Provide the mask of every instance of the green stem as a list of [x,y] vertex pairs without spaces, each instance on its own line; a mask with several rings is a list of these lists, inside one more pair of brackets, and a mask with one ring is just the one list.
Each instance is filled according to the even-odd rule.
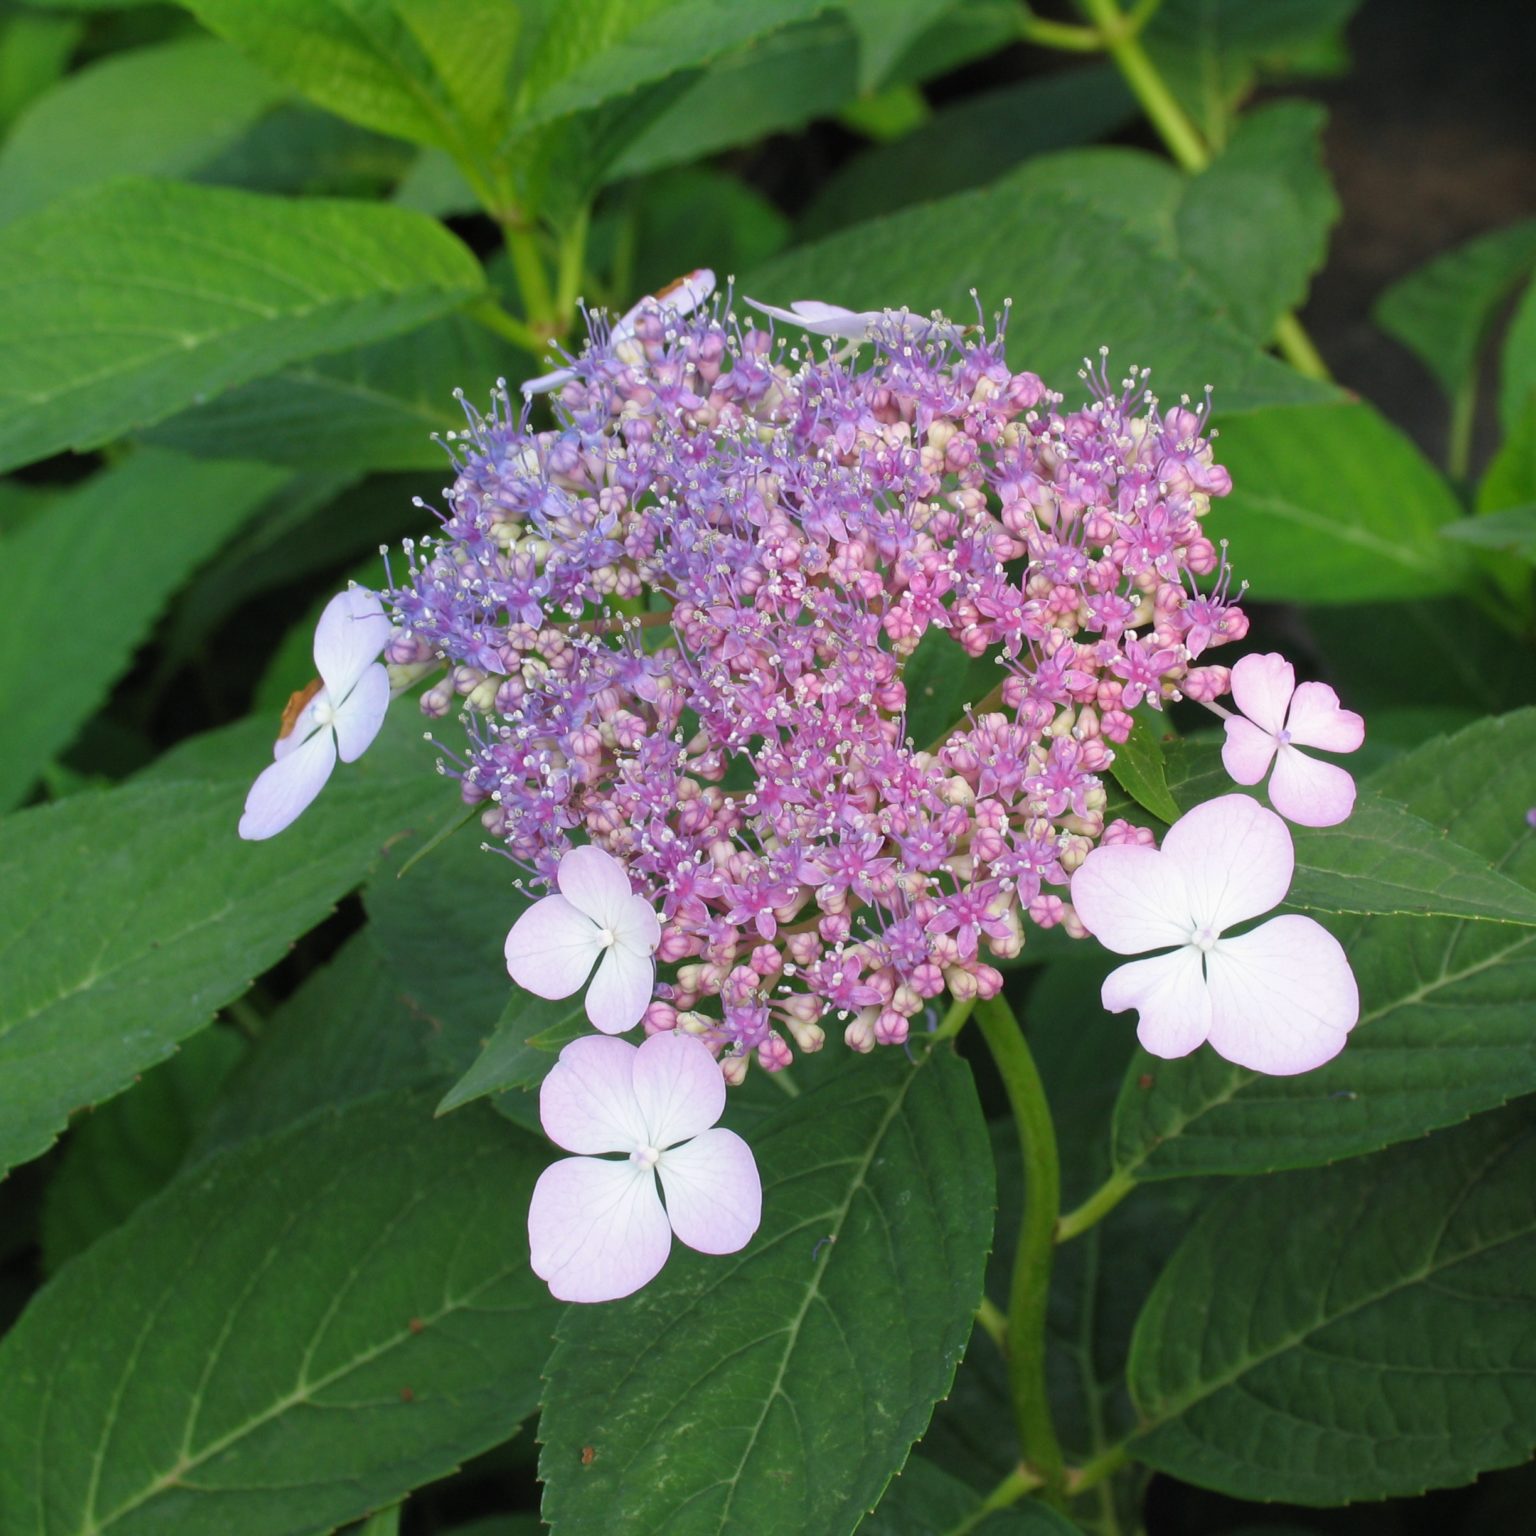
[[522,222],[508,221],[502,225],[507,250],[530,323],[536,330],[550,328],[556,318],[556,304],[535,232]]
[[1476,377],[1470,379],[1453,397],[1447,444],[1447,471],[1450,478],[1457,483],[1466,481],[1470,465],[1472,442],[1476,408]]
[[986,1520],[994,1512],[1011,1507],[1026,1495],[1042,1487],[1042,1479],[1028,1468],[1021,1466],[1005,1477],[983,1501],[964,1518],[946,1532],[944,1536],[967,1536]]
[[1005,1314],[989,1297],[984,1296],[975,1314],[977,1325],[983,1329],[998,1347],[1000,1351],[1006,1349],[1006,1332],[1007,1322]]
[[560,243],[556,277],[555,302],[555,316],[562,334],[570,328],[581,288],[590,218],[590,209],[584,206],[567,229]]
[[247,1040],[254,1042],[262,1035],[265,1025],[265,1018],[249,1001],[242,997],[234,1000],[225,1005],[224,1011],[229,1020]]
[[974,997],[961,1001],[953,1001],[940,1023],[928,1038],[933,1044],[949,1039],[956,1035],[968,1020],[976,1005],[976,999]]
[[1126,1444],[1122,1442],[1108,1449],[1079,1468],[1073,1470],[1067,1480],[1067,1491],[1070,1496],[1075,1497],[1098,1485],[1117,1471],[1131,1459]]
[[1105,45],[1101,34],[1095,29],[1067,23],[1058,22],[1036,16],[1028,4],[1020,2],[1019,36],[1023,41],[1058,50],[1085,53],[1102,51]]
[[1322,381],[1331,380],[1331,372],[1306,331],[1293,313],[1285,313],[1276,323],[1273,340],[1277,350],[1297,371],[1308,377]]
[[1100,1221],[1136,1188],[1136,1180],[1124,1171],[1114,1175],[1078,1206],[1061,1216],[1056,1224],[1055,1239],[1059,1244],[1080,1235]]
[[524,322],[513,315],[492,298],[482,298],[470,306],[466,312],[470,318],[494,333],[506,339],[536,358],[543,357],[548,344]]
[[976,1004],[977,1021],[997,1065],[1017,1125],[1024,1170],[1024,1205],[1010,1288],[1007,1334],[1009,1384],[1024,1457],[1048,1492],[1059,1492],[1064,1482],[1063,1454],[1050,1410],[1045,1377],[1046,1312],[1059,1204],[1059,1164],[1054,1130],[1042,1082],[1023,1033],[1002,994]]

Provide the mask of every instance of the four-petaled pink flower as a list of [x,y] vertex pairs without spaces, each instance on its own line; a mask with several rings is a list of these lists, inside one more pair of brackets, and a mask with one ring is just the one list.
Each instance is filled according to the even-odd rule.
[[248,794],[238,832],[246,840],[264,840],[285,829],[313,802],[331,775],[338,757],[348,764],[358,758],[373,741],[381,727],[392,694],[387,668],[376,660],[389,637],[391,625],[374,593],[355,587],[330,599],[317,625],[312,653],[320,679],[291,698],[274,751],[275,762],[259,775]]
[[[761,1211],[761,1183],[751,1150],[736,1133],[713,1126],[725,1107],[725,1081],[711,1051],[693,1036],[670,1032],[650,1036],[638,1048],[624,1041],[589,1035],[566,1046],[540,1089],[540,1114],[545,1131],[557,1145],[578,1154],[547,1167],[534,1189],[528,1220],[532,1267],[561,1301],[602,1302],[626,1296],[648,1283],[666,1263],[673,1235],[700,1252],[722,1254],[739,1251],[757,1230]],[[666,1196],[665,1208],[657,1191],[658,1177]],[[625,1154],[619,1161],[591,1154]]]
[[1333,826],[1349,817],[1355,800],[1355,782],[1345,770],[1296,750],[1301,745],[1339,753],[1356,751],[1364,740],[1364,723],[1360,714],[1341,709],[1334,689],[1314,681],[1296,685],[1292,666],[1278,653],[1246,655],[1233,666],[1231,677],[1233,699],[1242,714],[1226,719],[1223,764],[1237,784],[1258,784],[1275,761],[1267,792],[1276,810],[1293,822],[1310,827]]
[[654,954],[662,936],[657,915],[644,898],[633,893],[622,863],[593,844],[567,850],[557,870],[559,893],[540,899],[519,917],[506,938],[504,951],[508,970],[514,981],[539,997],[558,1000],[577,992],[598,965],[584,1001],[588,1018],[602,1032],[615,1035],[638,1024],[652,998],[655,976]]
[[1235,937],[1226,930],[1273,908],[1285,897],[1295,861],[1290,835],[1282,819],[1247,796],[1228,795],[1194,807],[1170,828],[1160,851],[1134,844],[1101,845],[1090,853],[1071,879],[1072,903],[1088,931],[1115,954],[1169,951],[1119,967],[1104,980],[1101,999],[1108,1011],[1139,1010],[1138,1038],[1148,1051],[1165,1058],[1184,1056],[1206,1041],[1225,1059],[1262,1073],[1286,1076],[1316,1068],[1338,1053],[1359,1016],[1356,981],[1339,942],[1312,918],[1286,913]]

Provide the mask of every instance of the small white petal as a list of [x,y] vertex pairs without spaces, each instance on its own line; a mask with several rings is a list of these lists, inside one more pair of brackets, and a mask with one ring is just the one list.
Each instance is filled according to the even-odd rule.
[[520,387],[523,395],[529,397],[554,390],[577,376],[572,368],[562,368],[524,382]]
[[557,1162],[545,1170],[535,1186],[528,1217],[531,1266],[559,1300],[587,1303],[615,1300],[639,1290],[661,1270],[671,1250],[671,1227],[660,1200],[654,1174],[631,1163],[576,1157]]
[[1234,794],[1215,798],[1191,809],[1170,828],[1163,841],[1163,855],[1177,866],[1188,892],[1188,912],[1195,928],[1210,927],[1218,933],[1235,924],[1271,910],[1285,897],[1294,871],[1294,852],[1290,834],[1280,817],[1248,796]]
[[567,1151],[585,1154],[634,1151],[642,1146],[660,1146],[651,1140],[632,1079],[638,1049],[627,1042],[603,1036],[585,1036],[568,1043],[540,1086],[540,1120],[551,1140]]
[[1114,953],[1133,954],[1186,942],[1190,933],[1190,899],[1176,865],[1159,851],[1137,845],[1121,844],[1095,848],[1071,878],[1072,905],[1091,935]]
[[1231,716],[1225,722],[1225,740],[1222,750],[1223,767],[1235,783],[1247,786],[1260,783],[1269,769],[1277,749],[1277,739],[1243,716]]
[[1346,821],[1352,812],[1356,796],[1356,787],[1352,776],[1341,767],[1315,759],[1287,744],[1280,748],[1274,772],[1268,787],[1269,798],[1277,811],[1296,824],[1309,827],[1329,827]]
[[334,734],[327,729],[313,734],[304,743],[269,766],[257,778],[248,794],[239,827],[239,835],[246,840],[264,840],[285,829],[314,801],[330,776],[337,759]]
[[335,712],[333,722],[337,737],[338,753],[343,762],[350,763],[358,759],[373,741],[381,728],[390,702],[390,685],[388,671],[382,664],[372,663],[366,668],[345,700]]
[[1365,731],[1363,718],[1355,712],[1342,709],[1336,692],[1322,683],[1308,682],[1298,686],[1292,699],[1285,726],[1294,744],[1340,753],[1354,752],[1363,744]]
[[632,895],[616,910],[612,927],[618,945],[638,955],[651,956],[660,944],[661,926],[657,914],[644,897]]
[[747,298],[746,302],[762,313],[812,334],[841,339],[862,340],[868,333],[870,326],[881,317],[884,311],[856,312],[846,308],[813,300],[795,301],[789,310],[766,304]]
[[616,933],[630,912],[629,904],[633,895],[628,876],[622,863],[612,855],[594,845],[589,844],[571,848],[561,858],[557,873],[560,892],[574,907],[601,927]]
[[686,1245],[704,1253],[723,1254],[740,1251],[757,1231],[761,1215],[761,1181],[753,1155],[745,1140],[727,1129],[712,1129],[664,1153],[658,1165],[668,1218],[676,1236]]
[[1245,655],[1233,667],[1231,675],[1232,696],[1239,710],[1262,729],[1276,737],[1283,727],[1295,686],[1294,669],[1279,653]]
[[332,598],[322,613],[316,629],[313,652],[316,667],[332,701],[344,701],[367,667],[377,659],[389,637],[391,626],[376,595],[361,588],[353,588]]
[[1200,951],[1189,945],[1173,952],[1120,966],[1105,979],[1100,996],[1105,1008],[1112,1013],[1132,1008],[1139,1010],[1138,1039],[1149,1052],[1167,1059],[1187,1055],[1205,1041],[1210,1031],[1211,1005],[1203,976]]
[[514,981],[537,996],[549,999],[567,998],[583,986],[602,950],[598,927],[561,895],[553,895],[536,902],[516,920],[505,941],[504,952],[508,971]]
[[585,998],[586,1013],[591,1023],[606,1034],[617,1035],[639,1023],[654,995],[655,965],[650,957],[613,944],[603,953]]
[[725,1109],[725,1080],[711,1051],[698,1038],[672,1030],[649,1037],[639,1046],[633,1066],[633,1091],[645,1126],[645,1143],[663,1150],[697,1135],[713,1126]]
[[1221,1056],[1248,1069],[1273,1075],[1288,1075],[1314,1069],[1338,1054],[1359,1015],[1359,989],[1339,941],[1312,919],[1298,914],[1284,914],[1242,935],[1222,939],[1207,956],[1208,987],[1212,1008],[1210,1043]]

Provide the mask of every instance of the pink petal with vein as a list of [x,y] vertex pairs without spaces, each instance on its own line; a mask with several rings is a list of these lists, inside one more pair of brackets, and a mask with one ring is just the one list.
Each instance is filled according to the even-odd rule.
[[1295,861],[1291,836],[1281,818],[1246,795],[1233,794],[1213,799],[1191,809],[1170,828],[1163,841],[1163,855],[1179,869],[1189,894],[1187,911],[1194,927],[1209,926],[1218,932],[1270,910],[1284,898],[1291,881]]
[[761,1214],[761,1182],[753,1155],[745,1140],[727,1129],[712,1129],[665,1153],[658,1167],[669,1219],[676,1236],[686,1245],[704,1253],[723,1254],[740,1251],[757,1231]]
[[1269,798],[1279,812],[1294,823],[1309,827],[1327,827],[1343,822],[1350,816],[1357,795],[1353,777],[1341,767],[1315,759],[1289,746],[1280,749],[1274,773],[1268,785]]
[[1365,731],[1363,718],[1355,712],[1341,709],[1335,690],[1321,683],[1307,682],[1298,686],[1291,703],[1286,728],[1295,744],[1333,752],[1346,753],[1356,750],[1363,744]]
[[561,895],[553,895],[536,902],[516,920],[505,941],[504,952],[508,971],[514,981],[537,996],[552,1000],[567,997],[581,988],[602,950],[596,925]]
[[1191,931],[1187,919],[1189,899],[1178,870],[1159,851],[1135,845],[1123,844],[1094,848],[1071,878],[1072,905],[1090,933],[1112,952],[1128,955],[1186,942]]
[[665,1264],[671,1245],[671,1228],[658,1196],[654,1174],[631,1163],[580,1157],[561,1160],[545,1170],[535,1186],[528,1217],[531,1265],[558,1300],[595,1304],[628,1296],[649,1282]]
[[388,639],[391,626],[376,595],[361,588],[352,588],[331,599],[323,611],[316,630],[313,651],[316,668],[333,701],[344,700],[367,667],[376,660]]
[[634,1089],[633,1074],[638,1050],[627,1042],[602,1036],[584,1036],[567,1044],[540,1086],[540,1118],[549,1139],[567,1151],[587,1154],[615,1152],[627,1153],[654,1144]]
[[605,950],[586,994],[585,1007],[590,1022],[605,1034],[616,1035],[638,1024],[653,996],[655,983],[655,965],[652,959],[616,944]]
[[1273,1075],[1289,1075],[1317,1068],[1340,1052],[1359,1015],[1358,988],[1344,952],[1336,939],[1311,918],[1286,913],[1243,935],[1222,939],[1206,959],[1212,1011],[1210,1044],[1224,1058],[1252,1070]]
[[671,1031],[651,1036],[640,1045],[634,1059],[633,1089],[649,1145],[665,1150],[712,1127],[724,1111],[726,1092],[721,1069],[711,1051],[696,1037]]
[[1294,669],[1279,653],[1245,655],[1232,667],[1231,688],[1234,701],[1240,710],[1262,729],[1277,736],[1284,726],[1287,710],[1295,689]]
[[333,722],[337,736],[339,756],[343,762],[350,763],[360,757],[376,737],[382,725],[390,700],[390,684],[387,670],[382,664],[374,663],[367,667],[341,706],[336,710]]
[[1149,1052],[1168,1059],[1187,1055],[1205,1041],[1210,1027],[1210,1005],[1203,977],[1200,952],[1190,945],[1173,952],[1120,966],[1105,979],[1100,995],[1105,1009],[1116,1013],[1132,1008],[1139,1010],[1138,1039]]
[[332,773],[336,759],[335,737],[329,729],[314,732],[304,743],[267,767],[256,779],[247,797],[238,830],[240,837],[249,840],[265,840],[285,829],[314,801]]
[[632,889],[623,865],[612,855],[594,845],[589,844],[571,848],[561,858],[557,874],[560,893],[577,909],[602,927],[616,931],[628,915]]
[[1272,762],[1277,749],[1275,738],[1242,716],[1231,716],[1225,722],[1225,740],[1222,750],[1223,766],[1235,783],[1252,786],[1262,781]]

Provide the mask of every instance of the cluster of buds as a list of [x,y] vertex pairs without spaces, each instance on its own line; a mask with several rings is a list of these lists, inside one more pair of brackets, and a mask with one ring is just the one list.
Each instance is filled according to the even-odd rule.
[[[406,546],[407,572],[381,596],[396,624],[384,656],[398,670],[447,665],[421,702],[429,716],[461,715],[467,735],[445,764],[494,841],[544,889],[571,846],[588,841],[615,856],[662,921],[656,961],[674,968],[644,1012],[649,1033],[679,1029],[703,1039],[737,1080],[752,1054],[770,1071],[821,1045],[831,1018],[855,1051],[900,1042],[935,997],[992,996],[1031,923],[1081,934],[1068,881],[1106,830],[1104,776],[1140,705],[1223,696],[1230,677],[1208,654],[1247,631],[1219,549],[1201,527],[1212,500],[1231,488],[1206,439],[1206,407],[1161,409],[1138,372],[1113,387],[1101,366],[1084,372],[1089,401],[1072,411],[1033,374],[1008,367],[1003,332],[885,311],[839,329],[843,351],[800,352],[718,304],[692,312],[652,299],[611,329],[595,318],[587,347],[553,378],[553,429],[535,431],[504,388],[451,444],[458,471],[435,535]],[[930,676],[992,653],[999,681],[933,743],[911,739],[903,667],[920,647],[939,648]]]

